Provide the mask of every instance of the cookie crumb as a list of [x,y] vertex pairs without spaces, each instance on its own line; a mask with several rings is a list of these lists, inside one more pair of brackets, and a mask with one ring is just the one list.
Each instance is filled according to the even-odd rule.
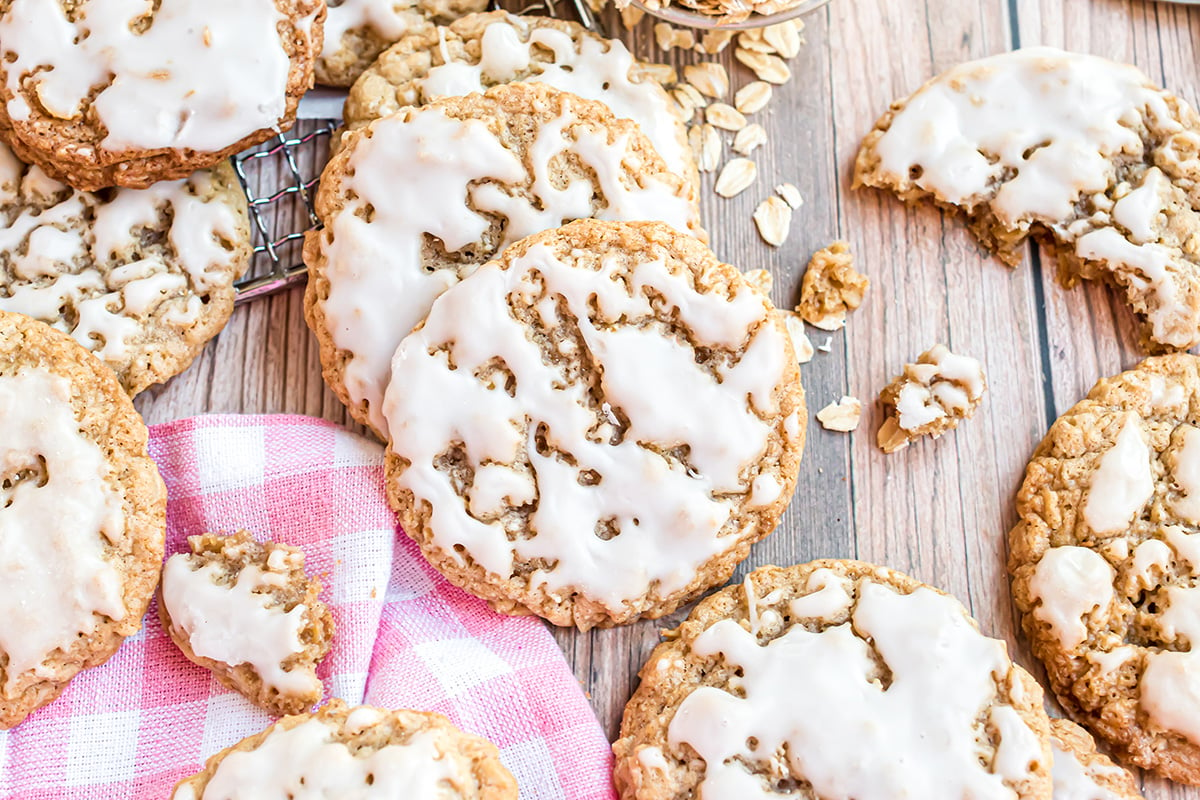
[[832,336],[827,336],[824,342],[816,348],[818,350],[822,352],[827,353],[831,352],[832,348]]
[[829,404],[817,413],[817,418],[824,428],[831,431],[844,432],[850,432],[856,429],[860,421],[862,410],[862,404],[859,399],[851,396],[842,396],[838,402]]
[[746,281],[763,293],[769,295],[773,287],[773,276],[768,270],[762,269],[745,272]]
[[986,387],[986,381],[981,365],[976,359],[955,354],[939,343],[921,355],[915,363],[905,364],[901,375],[897,377],[881,392],[880,401],[884,407],[886,417],[877,434],[877,443],[886,454],[903,448],[918,436],[938,437],[972,415],[980,403]]
[[810,261],[802,282],[801,300],[796,310],[806,322],[825,331],[835,331],[844,327],[847,314],[860,306],[870,281],[854,269],[853,258],[846,241],[838,241],[814,253]]

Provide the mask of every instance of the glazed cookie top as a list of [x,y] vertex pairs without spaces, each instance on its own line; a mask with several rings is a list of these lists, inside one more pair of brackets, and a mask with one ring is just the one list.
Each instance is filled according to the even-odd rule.
[[666,613],[696,592],[726,578],[754,541],[772,531],[793,492],[806,423],[798,369],[785,328],[766,298],[693,238],[660,224],[583,221],[527,238],[439,298],[422,326],[405,338],[396,353],[384,408],[392,438],[387,465],[388,490],[406,531],[421,543],[427,557],[452,580],[507,610],[526,609],[556,622],[584,628]]
[[0,309],[31,316],[66,332],[110,366],[131,395],[181,372],[227,319],[234,301],[233,282],[246,267],[250,254],[250,234],[245,199],[228,164],[146,190],[121,189],[101,194],[78,192],[46,175],[39,167],[23,165],[4,144],[0,148]]
[[172,795],[173,800],[200,800],[217,797],[230,800],[285,796],[299,800],[350,796],[367,800],[402,797],[418,800],[517,800],[517,786],[510,772],[501,764],[496,746],[481,738],[460,731],[438,714],[409,711],[392,711],[366,706],[348,708],[336,699],[315,714],[287,717],[260,734],[252,736],[208,759],[204,772],[179,782]]
[[1191,644],[1200,640],[1200,532],[1200,370],[1200,359],[1180,354],[1148,359],[1133,370],[1100,382],[1084,400],[1058,418],[1031,460],[1017,502],[1020,521],[1011,533],[1013,592],[1026,629],[1066,709],[1139,765],[1187,783],[1200,780],[1200,657]]
[[325,169],[316,205],[325,230],[308,234],[304,257],[312,272],[305,304],[309,323],[319,338],[326,378],[356,418],[386,438],[387,425],[379,408],[388,378],[390,359],[401,339],[425,316],[433,299],[515,240],[578,218],[667,221],[678,229],[701,235],[697,207],[681,179],[668,169],[633,122],[616,119],[607,108],[535,83],[498,85],[483,95],[445,99],[379,120],[346,136],[341,150]]
[[[1152,84],[1138,68],[1092,56],[1039,47],[1025,49],[963,64],[936,77],[911,96],[895,104],[865,140],[856,165],[856,183],[893,189],[906,199],[926,197],[967,210],[987,245],[1014,262],[1023,237],[1032,229],[1048,231],[1077,261],[1093,263],[1124,289],[1136,312],[1145,318],[1149,337],[1160,347],[1184,349],[1200,342],[1200,270],[1192,244],[1200,222],[1200,198],[1189,192],[1198,163],[1195,139],[1200,133],[1200,116],[1176,97]],[[989,231],[989,216],[998,230]]]
[[1084,729],[1067,720],[1051,719],[1051,739],[1053,759],[1054,800],[1144,800],[1132,775],[1096,750],[1094,740]]
[[[269,132],[292,117],[300,93],[311,84],[312,57],[324,4],[310,0],[167,0],[152,5],[142,0],[4,0],[0,5],[0,74],[3,78],[6,122],[26,158],[30,149],[62,157],[66,162],[94,160],[105,166],[137,154],[167,150],[198,154],[222,154],[262,131]],[[115,172],[113,182],[70,181],[87,190],[122,182]]]
[[441,97],[464,95],[513,81],[537,81],[585,98],[604,102],[617,117],[635,120],[672,172],[685,178],[695,187],[699,178],[684,129],[665,90],[650,75],[647,65],[637,61],[621,41],[598,37],[573,22],[534,16],[523,17],[497,11],[469,15],[444,28],[425,28],[412,31],[384,53],[353,86],[345,107],[346,125],[353,130],[410,105],[419,105]]
[[643,681],[627,707],[616,745],[616,782],[622,798],[775,797],[870,800],[900,797],[945,798],[1051,798],[1049,722],[1041,707],[1042,694],[1033,678],[1009,660],[1004,643],[984,636],[957,600],[899,573],[859,561],[820,561],[788,568],[766,567],[702,602],[676,631],[655,649],[640,674]]
[[165,493],[157,471],[146,453],[147,430],[110,372],[66,336],[23,316],[0,312],[0,465],[3,477],[0,523],[0,615],[6,622],[0,629],[0,726],[14,726],[35,708],[52,699],[78,670],[107,660],[123,638],[136,630],[158,578],[164,538]]

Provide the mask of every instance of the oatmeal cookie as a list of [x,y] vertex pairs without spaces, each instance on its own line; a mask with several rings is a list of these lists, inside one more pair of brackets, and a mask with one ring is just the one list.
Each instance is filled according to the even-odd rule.
[[915,363],[905,364],[902,373],[883,389],[879,398],[884,410],[884,420],[877,434],[877,443],[884,452],[889,454],[908,446],[912,441],[922,436],[938,437],[957,426],[960,421],[971,417],[980,404],[987,385],[982,367],[976,359],[952,353],[945,345],[938,344],[920,355]]
[[785,568],[766,566],[701,602],[678,629],[667,632],[640,672],[641,684],[626,707],[615,749],[615,783],[623,800],[785,796],[817,800],[889,800],[900,797],[953,800],[965,798],[1052,798],[1050,723],[1042,707],[1043,693],[1032,676],[1009,660],[1004,642],[985,637],[958,601],[901,573],[863,562],[826,560]]
[[1050,723],[1053,760],[1054,800],[1144,800],[1132,774],[1115,764],[1106,756],[1097,751],[1092,737],[1082,728],[1065,719],[1052,719]]
[[296,548],[272,542],[256,542],[248,530],[225,536],[210,534],[189,537],[190,553],[173,554],[165,563],[158,607],[163,627],[188,659],[211,670],[221,682],[276,715],[303,713],[323,698],[323,685],[316,675],[317,664],[331,648],[334,625],[330,611],[318,598],[322,584],[304,573],[304,553]]
[[1081,279],[1104,279],[1119,291],[1142,322],[1144,346],[1153,351],[1186,349],[1200,343],[1200,151],[1200,116],[1178,97],[1154,85],[1136,67],[1039,46],[962,64],[936,77],[908,98],[895,103],[866,138],[856,160],[855,184],[891,189],[906,201],[932,200],[944,208],[961,210],[978,240],[1009,264],[1016,265],[1024,241],[1031,235],[1042,241],[1058,260],[1061,280],[1069,287]]
[[25,165],[0,143],[0,310],[24,313],[64,331],[110,366],[131,396],[184,370],[231,316],[235,295],[233,284],[249,263],[251,248],[246,202],[231,165],[223,164],[178,182],[160,183],[146,190],[121,189],[96,193],[79,192],[49,177],[40,167]]
[[148,431],[112,372],[66,335],[23,315],[0,311],[0,472],[0,620],[0,728],[16,726],[32,711],[54,700],[79,671],[105,662],[139,627],[160,573],[165,531],[166,491],[154,463],[147,454]]
[[347,128],[356,129],[407,106],[423,104],[439,97],[463,95],[512,81],[536,81],[607,105],[617,117],[635,120],[674,175],[684,176],[694,192],[698,192],[699,176],[684,127],[662,85],[655,80],[651,66],[635,59],[622,42],[597,36],[576,23],[544,17],[518,16],[502,11],[469,15],[443,28],[427,27],[410,33],[381,55],[353,86],[344,109]]
[[728,578],[754,542],[772,532],[792,495],[804,440],[806,417],[797,363],[785,328],[768,299],[692,237],[661,224],[584,221],[528,237],[438,298],[423,325],[405,338],[396,353],[384,406],[392,437],[386,464],[387,492],[405,530],[440,573],[505,613],[535,613],[557,624],[589,628],[660,616]]
[[682,179],[670,171],[632,121],[616,119],[606,107],[534,82],[494,86],[486,94],[445,98],[418,108],[410,107],[347,135],[342,148],[325,169],[315,204],[325,229],[308,233],[303,254],[311,273],[305,298],[306,319],[319,340],[324,377],[355,418],[386,439],[387,426],[379,407],[388,378],[390,358],[401,340],[425,316],[433,299],[517,239],[580,218],[666,221],[681,230],[701,235],[698,207]]
[[21,158],[81,191],[113,186],[144,188],[157,181],[182,178],[277,134],[292,124],[300,97],[313,84],[313,64],[320,46],[325,3],[319,0],[105,0],[0,0],[0,136]]
[[1200,652],[1193,649],[1200,640],[1200,422],[1200,359],[1187,353],[1149,358],[1133,370],[1100,381],[1083,401],[1061,415],[1033,455],[1017,498],[1019,521],[1009,536],[1013,595],[1034,652],[1045,663],[1051,685],[1068,714],[1106,742],[1125,760],[1180,782],[1200,783]]
[[795,310],[804,321],[822,330],[835,331],[845,327],[847,314],[860,307],[869,284],[869,279],[857,272],[853,264],[853,257],[846,241],[838,241],[814,253],[802,278],[801,299]]
[[518,800],[517,782],[501,762],[497,748],[486,739],[459,730],[440,714],[407,710],[388,710],[365,706],[350,708],[335,699],[315,713],[286,717],[261,733],[249,737],[209,758],[202,772],[177,783],[171,800],[196,800],[205,796],[242,800],[284,796],[357,797],[365,798],[432,797],[447,800]]

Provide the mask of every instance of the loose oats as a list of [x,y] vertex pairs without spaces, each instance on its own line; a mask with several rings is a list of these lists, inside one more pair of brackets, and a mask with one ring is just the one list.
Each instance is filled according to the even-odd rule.
[[766,143],[766,131],[760,124],[751,123],[737,132],[733,142],[732,149],[741,155],[748,156],[757,148]]
[[716,193],[723,197],[730,198],[737,195],[753,184],[757,175],[757,168],[754,162],[745,158],[735,158],[727,162],[718,176],[715,187]]
[[777,247],[781,246],[787,238],[791,224],[792,210],[790,206],[779,197],[771,196],[760,203],[753,214],[753,218],[760,235],[767,244]]
[[765,107],[772,97],[773,91],[771,85],[764,81],[754,81],[744,86],[736,92],[734,100],[736,109],[743,114],[755,113]]
[[728,95],[730,86],[728,74],[724,66],[715,62],[701,62],[703,63],[687,65],[683,68],[685,80],[702,94],[710,98],[721,99]]

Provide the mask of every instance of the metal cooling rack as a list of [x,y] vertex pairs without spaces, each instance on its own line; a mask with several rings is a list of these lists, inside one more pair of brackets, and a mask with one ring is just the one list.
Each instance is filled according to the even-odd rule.
[[[233,165],[248,202],[254,244],[250,266],[244,277],[235,283],[238,304],[273,294],[305,280],[307,275],[302,258],[303,241],[306,231],[320,229],[313,202],[321,171],[328,159],[330,140],[340,120],[300,120],[292,130],[233,158]],[[604,29],[584,0],[547,0],[522,7],[518,13],[558,16],[557,5],[567,5],[577,21],[590,30],[604,36]],[[493,0],[492,9],[501,8],[500,2]]]

